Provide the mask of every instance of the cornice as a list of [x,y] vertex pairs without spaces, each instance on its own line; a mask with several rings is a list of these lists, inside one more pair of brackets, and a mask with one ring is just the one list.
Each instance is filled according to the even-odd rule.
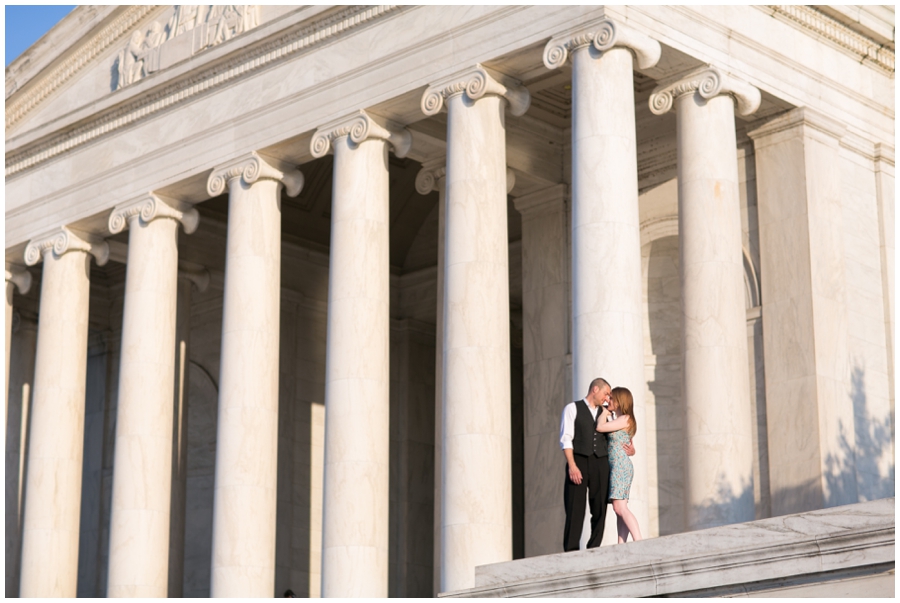
[[342,117],[319,128],[311,140],[310,147],[311,153],[314,158],[322,157],[332,150],[334,140],[347,135],[354,144],[359,144],[368,139],[378,139],[383,140],[391,144],[397,157],[402,158],[406,156],[412,144],[412,135],[405,127],[369,114],[362,109],[347,116]]
[[72,251],[81,251],[89,253],[94,256],[98,266],[104,266],[109,258],[109,246],[103,239],[92,234],[74,231],[68,227],[62,226],[50,232],[30,240],[25,251],[25,261],[28,266],[33,266],[40,262],[47,253],[52,253],[58,257]]
[[117,17],[66,58],[63,62],[52,68],[36,82],[28,87],[6,107],[6,129],[10,128],[17,123],[43,100],[61,87],[100,54],[123,37],[140,21],[160,7],[152,6],[129,6]]
[[139,219],[146,224],[158,218],[170,218],[181,222],[186,234],[191,234],[196,230],[199,220],[199,214],[197,210],[188,204],[172,200],[164,200],[152,193],[148,194],[115,207],[108,218],[108,227],[111,234],[116,234],[124,230],[130,223],[132,219]]
[[588,28],[566,33],[551,39],[544,49],[543,58],[544,65],[549,69],[556,69],[564,65],[570,52],[580,47],[591,45],[597,50],[602,52],[618,47],[628,48],[634,55],[639,69],[648,69],[656,65],[661,55],[661,46],[657,41],[615,20],[607,18]]
[[699,93],[702,98],[710,99],[722,94],[729,94],[736,100],[738,113],[743,116],[750,115],[758,109],[761,101],[761,94],[758,88],[725,73],[716,67],[708,66],[698,70],[663,82],[655,88],[649,99],[649,105],[651,112],[657,115],[662,115],[668,112],[672,107],[675,99],[688,94]]
[[188,102],[198,95],[227,84],[235,79],[268,67],[274,63],[289,60],[299,53],[323,44],[346,31],[360,27],[400,9],[400,6],[351,6],[318,20],[298,30],[284,35],[250,50],[239,50],[229,59],[153,91],[141,94],[122,105],[95,116],[78,126],[28,146],[8,156],[6,160],[6,176],[9,177],[66,152],[151,116],[165,109]]
[[846,126],[835,120],[809,107],[799,107],[785,113],[771,120],[760,127],[746,133],[757,147],[770,137],[781,132],[801,127],[808,127],[839,140],[844,137],[847,130]]
[[875,148],[875,161],[887,163],[891,166],[895,166],[895,146],[885,143],[876,143]]
[[473,102],[487,95],[501,96],[507,100],[511,114],[515,116],[522,116],[530,106],[531,96],[528,90],[517,80],[506,75],[485,67],[477,63],[474,67],[456,73],[431,85],[425,92],[421,100],[421,111],[428,116],[433,116],[440,112],[443,107],[445,99],[455,95],[464,94]]
[[802,30],[814,33],[859,58],[862,63],[891,73],[895,71],[895,53],[874,40],[854,31],[846,25],[816,9],[805,5],[769,5],[760,8],[787,23]]
[[213,170],[207,181],[207,191],[210,197],[216,197],[224,193],[230,187],[232,180],[241,179],[245,185],[249,185],[261,179],[269,179],[282,182],[289,197],[296,197],[302,189],[304,181],[303,174],[298,170],[262,156],[255,152],[250,152],[231,161]]

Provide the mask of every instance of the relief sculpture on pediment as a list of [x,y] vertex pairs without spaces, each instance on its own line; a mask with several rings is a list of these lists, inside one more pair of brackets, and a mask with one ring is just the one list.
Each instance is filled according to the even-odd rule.
[[190,57],[207,48],[215,46],[257,26],[259,22],[259,7],[254,5],[178,5],[164,26],[158,21],[153,21],[147,29],[134,31],[124,49],[118,53],[114,67],[116,79],[112,87],[117,90],[134,83],[153,73]]

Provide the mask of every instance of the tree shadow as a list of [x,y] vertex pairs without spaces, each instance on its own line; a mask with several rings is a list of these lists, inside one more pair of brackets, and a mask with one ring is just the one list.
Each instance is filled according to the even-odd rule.
[[[843,421],[839,425],[837,452],[830,452],[825,456],[824,467],[825,507],[895,496],[895,487],[890,414],[886,412],[880,417],[873,406],[877,403],[867,393],[865,378],[866,374],[865,367],[858,363],[852,368],[849,397],[852,404],[853,418],[853,441]],[[889,403],[883,399],[885,407]]]
[[690,519],[689,523],[697,527],[693,529],[702,529],[743,522],[755,519],[754,514],[755,504],[753,479],[742,480],[739,486],[735,490],[723,473],[718,473],[715,477],[715,495],[713,499],[701,505],[694,505],[688,512]]

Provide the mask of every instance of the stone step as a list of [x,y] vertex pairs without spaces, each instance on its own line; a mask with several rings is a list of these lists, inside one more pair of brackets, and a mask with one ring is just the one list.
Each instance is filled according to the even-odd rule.
[[594,597],[697,596],[894,596],[894,498],[879,500],[766,519],[587,550],[529,558],[477,567],[475,588],[438,595],[444,597]]

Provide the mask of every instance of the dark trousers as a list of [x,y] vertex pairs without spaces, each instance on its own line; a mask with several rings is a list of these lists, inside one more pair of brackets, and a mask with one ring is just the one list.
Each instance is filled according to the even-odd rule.
[[566,514],[564,537],[564,551],[578,550],[585,516],[585,499],[587,493],[591,515],[591,535],[586,548],[600,547],[603,535],[609,484],[609,466],[608,457],[582,456],[575,453],[574,458],[576,465],[582,473],[582,484],[576,484],[569,479],[567,463],[565,467],[564,501]]

